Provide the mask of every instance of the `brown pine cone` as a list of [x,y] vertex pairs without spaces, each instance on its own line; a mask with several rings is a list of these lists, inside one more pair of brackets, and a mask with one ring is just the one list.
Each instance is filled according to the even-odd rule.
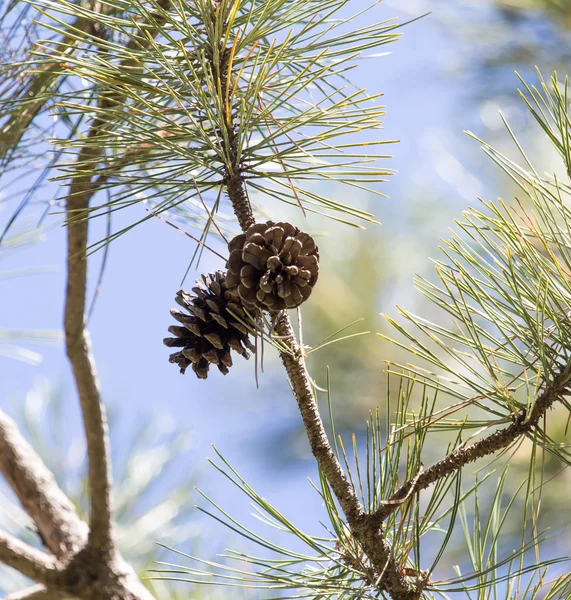
[[281,222],[275,223],[270,221],[266,223],[254,224],[243,234],[236,236],[229,244],[230,255],[227,264],[227,284],[229,289],[236,292],[245,306],[256,306],[266,310],[275,311],[297,307],[309,297],[318,277],[319,263],[318,249],[312,237],[289,223]]
[[207,379],[210,364],[215,364],[223,374],[227,374],[232,362],[230,350],[234,350],[247,359],[250,355],[245,348],[254,351],[254,347],[248,336],[248,329],[236,319],[236,315],[246,322],[248,318],[239,302],[232,298],[227,286],[225,273],[218,271],[215,273],[201,276],[203,281],[197,281],[197,287],[192,288],[193,295],[180,290],[174,300],[188,312],[171,309],[171,314],[183,326],[173,325],[168,330],[176,337],[164,339],[164,344],[169,347],[179,347],[183,349],[170,355],[169,361],[178,365],[182,374],[190,364],[198,378]]

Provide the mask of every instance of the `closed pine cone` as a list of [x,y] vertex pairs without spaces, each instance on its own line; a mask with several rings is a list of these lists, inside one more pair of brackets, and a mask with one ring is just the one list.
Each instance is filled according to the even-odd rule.
[[235,315],[246,321],[247,317],[239,303],[232,298],[227,287],[225,273],[219,271],[201,277],[203,281],[197,281],[197,286],[191,289],[194,295],[180,290],[175,297],[176,302],[188,312],[182,312],[176,309],[171,309],[171,314],[181,325],[171,325],[168,330],[176,337],[163,339],[167,347],[178,347],[183,349],[170,355],[169,361],[178,365],[182,374],[190,364],[197,377],[203,379],[207,378],[210,364],[215,364],[223,374],[227,374],[232,362],[230,350],[234,350],[247,359],[250,355],[245,348],[254,351],[254,347],[249,339],[247,328],[236,319]]
[[248,228],[246,232],[235,237],[229,244],[230,255],[227,264],[227,284],[229,289],[236,292],[244,305],[253,306],[272,311],[295,308],[304,302],[310,295],[318,277],[319,265],[318,249],[312,237],[289,223],[281,222],[275,223],[270,221],[266,223],[255,224]]

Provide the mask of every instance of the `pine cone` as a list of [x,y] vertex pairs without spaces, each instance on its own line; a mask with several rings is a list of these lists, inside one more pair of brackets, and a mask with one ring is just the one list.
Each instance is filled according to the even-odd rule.
[[227,284],[229,289],[237,293],[244,305],[257,307],[272,311],[294,308],[300,305],[309,297],[318,277],[319,259],[318,249],[312,237],[287,222],[269,223],[254,224],[243,234],[236,236],[229,244],[230,255],[227,264]]
[[186,313],[171,308],[171,314],[182,326],[172,325],[168,331],[177,337],[164,339],[164,344],[169,347],[179,347],[183,349],[170,355],[169,360],[179,366],[182,374],[190,364],[198,378],[207,379],[210,364],[216,364],[223,374],[227,374],[232,364],[230,349],[234,350],[247,359],[250,355],[245,348],[254,351],[254,347],[249,339],[247,328],[232,315],[236,315],[245,321],[247,317],[239,303],[232,299],[227,287],[225,273],[219,271],[201,277],[203,281],[197,281],[197,287],[192,288],[194,295],[180,290],[174,300],[188,312]]

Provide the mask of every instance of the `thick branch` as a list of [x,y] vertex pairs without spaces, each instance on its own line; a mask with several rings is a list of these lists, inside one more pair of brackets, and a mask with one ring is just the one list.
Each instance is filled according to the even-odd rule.
[[0,561],[6,565],[13,568],[22,574],[37,582],[45,583],[50,580],[50,576],[56,572],[56,562],[54,558],[34,548],[5,532],[0,532]]
[[528,419],[523,411],[511,425],[495,432],[473,444],[459,447],[443,459],[421,473],[414,479],[401,486],[390,498],[382,502],[380,507],[370,516],[375,523],[379,523],[395,512],[405,499],[417,492],[425,489],[437,481],[479,459],[506,448],[523,435],[532,433],[546,412],[569,391],[571,375],[571,364],[567,366],[550,384],[536,400]]
[[33,586],[24,590],[5,596],[3,600],[78,600],[78,598],[67,594],[67,593],[55,590],[47,589],[41,585]]
[[75,508],[58,486],[52,474],[27,441],[23,438],[14,422],[0,410],[0,471],[11,486],[23,507],[33,520],[46,547],[57,557],[62,557],[79,550],[86,541],[87,528],[77,515]]

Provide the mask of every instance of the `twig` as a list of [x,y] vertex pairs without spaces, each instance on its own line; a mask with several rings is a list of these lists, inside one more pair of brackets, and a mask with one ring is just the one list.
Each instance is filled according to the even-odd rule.
[[327,479],[346,517],[350,528],[377,572],[383,574],[379,583],[381,588],[386,589],[395,600],[413,600],[414,591],[404,576],[380,528],[372,525],[350,482],[346,476],[330,445],[311,386],[311,381],[303,360],[302,352],[295,339],[289,316],[285,314],[277,321],[275,329],[278,335],[284,339],[290,348],[290,352],[279,352],[289,379],[303,420],[306,433],[314,456],[321,471]]
[[46,583],[52,579],[54,574],[57,573],[56,562],[54,558],[21,541],[13,536],[5,532],[0,532],[0,562],[16,570],[34,581],[42,583]]
[[531,433],[548,410],[569,391],[571,375],[571,362],[553,380],[536,400],[529,416],[522,412],[511,425],[493,433],[473,444],[459,447],[443,459],[422,472],[399,488],[389,499],[382,501],[380,507],[370,515],[373,522],[378,524],[395,512],[404,501],[414,493],[425,489],[437,481],[460,469],[470,463],[508,447],[520,437]]
[[73,505],[58,486],[52,474],[34,450],[22,436],[14,422],[0,410],[0,471],[14,491],[23,507],[33,520],[46,547],[58,558],[77,551],[84,545],[87,535],[87,527],[79,518]]

